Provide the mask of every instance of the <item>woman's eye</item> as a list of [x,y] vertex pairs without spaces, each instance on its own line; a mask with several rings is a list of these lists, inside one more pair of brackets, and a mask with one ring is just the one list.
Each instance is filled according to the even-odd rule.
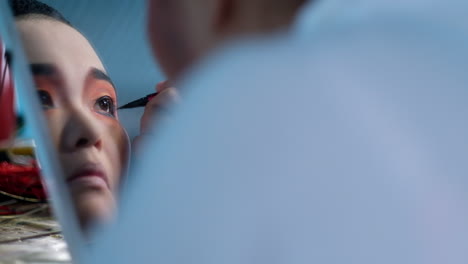
[[52,108],[54,107],[54,103],[52,97],[49,92],[48,92],[44,90],[38,90],[38,94],[40,102],[43,108],[43,109],[47,109]]
[[104,96],[104,97],[99,98],[96,102],[94,107],[96,111],[103,114],[113,116],[114,118],[115,114],[115,107],[114,100],[108,96]]

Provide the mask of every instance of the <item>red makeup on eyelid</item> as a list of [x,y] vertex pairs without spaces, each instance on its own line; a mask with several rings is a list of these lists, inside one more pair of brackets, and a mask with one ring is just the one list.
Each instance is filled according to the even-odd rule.
[[93,84],[86,85],[86,86],[83,92],[83,96],[85,96],[89,99],[90,98],[97,99],[103,96],[108,96],[114,100],[114,103],[118,103],[116,101],[116,94],[114,89],[111,84],[106,81],[101,80],[97,80],[92,83]]
[[[116,94],[113,86],[109,82],[102,80],[91,80],[85,88],[83,92],[83,96],[86,96],[85,100],[89,102],[91,107],[93,107],[97,100],[101,98],[106,96],[110,97],[113,101],[115,107],[117,104]],[[109,116],[107,116],[97,113],[97,118],[102,119],[109,120]],[[115,117],[111,118],[116,120],[117,116],[117,112],[115,112]]]
[[37,76],[33,78],[37,89],[40,90],[46,90],[51,93],[51,92],[55,92],[54,91],[57,86],[57,83],[49,78],[40,76]]
[[50,78],[39,76],[35,76],[34,79],[35,84],[38,91],[41,90],[43,90],[49,93],[55,105],[59,103],[57,99],[57,93],[56,89],[57,85],[54,80],[50,80]]

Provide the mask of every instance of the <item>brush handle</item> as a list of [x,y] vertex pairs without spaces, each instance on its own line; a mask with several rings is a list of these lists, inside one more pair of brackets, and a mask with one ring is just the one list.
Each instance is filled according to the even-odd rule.
[[155,96],[156,98],[156,95],[160,92],[155,92],[157,93],[153,93],[146,96],[146,97],[149,103],[149,101],[151,101]]
[[156,96],[159,92],[155,92],[157,93],[153,93],[139,99],[135,100],[120,107],[117,109],[128,109],[133,108],[142,107],[146,106],[147,103]]

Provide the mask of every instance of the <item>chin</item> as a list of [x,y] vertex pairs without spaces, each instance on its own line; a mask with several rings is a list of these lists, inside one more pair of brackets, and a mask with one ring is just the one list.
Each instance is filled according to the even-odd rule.
[[89,230],[91,226],[98,224],[102,224],[111,220],[116,206],[114,197],[110,191],[105,192],[101,191],[90,190],[86,192],[74,193],[72,191],[74,202],[81,227],[85,231]]

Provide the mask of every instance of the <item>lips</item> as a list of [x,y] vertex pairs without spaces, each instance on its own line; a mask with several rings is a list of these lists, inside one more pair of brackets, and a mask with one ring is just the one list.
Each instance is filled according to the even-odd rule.
[[67,182],[72,185],[89,185],[92,187],[99,187],[96,185],[105,185],[106,188],[110,189],[109,181],[107,176],[103,169],[99,166],[95,164],[88,164],[82,167],[73,173],[71,177],[67,179]]

